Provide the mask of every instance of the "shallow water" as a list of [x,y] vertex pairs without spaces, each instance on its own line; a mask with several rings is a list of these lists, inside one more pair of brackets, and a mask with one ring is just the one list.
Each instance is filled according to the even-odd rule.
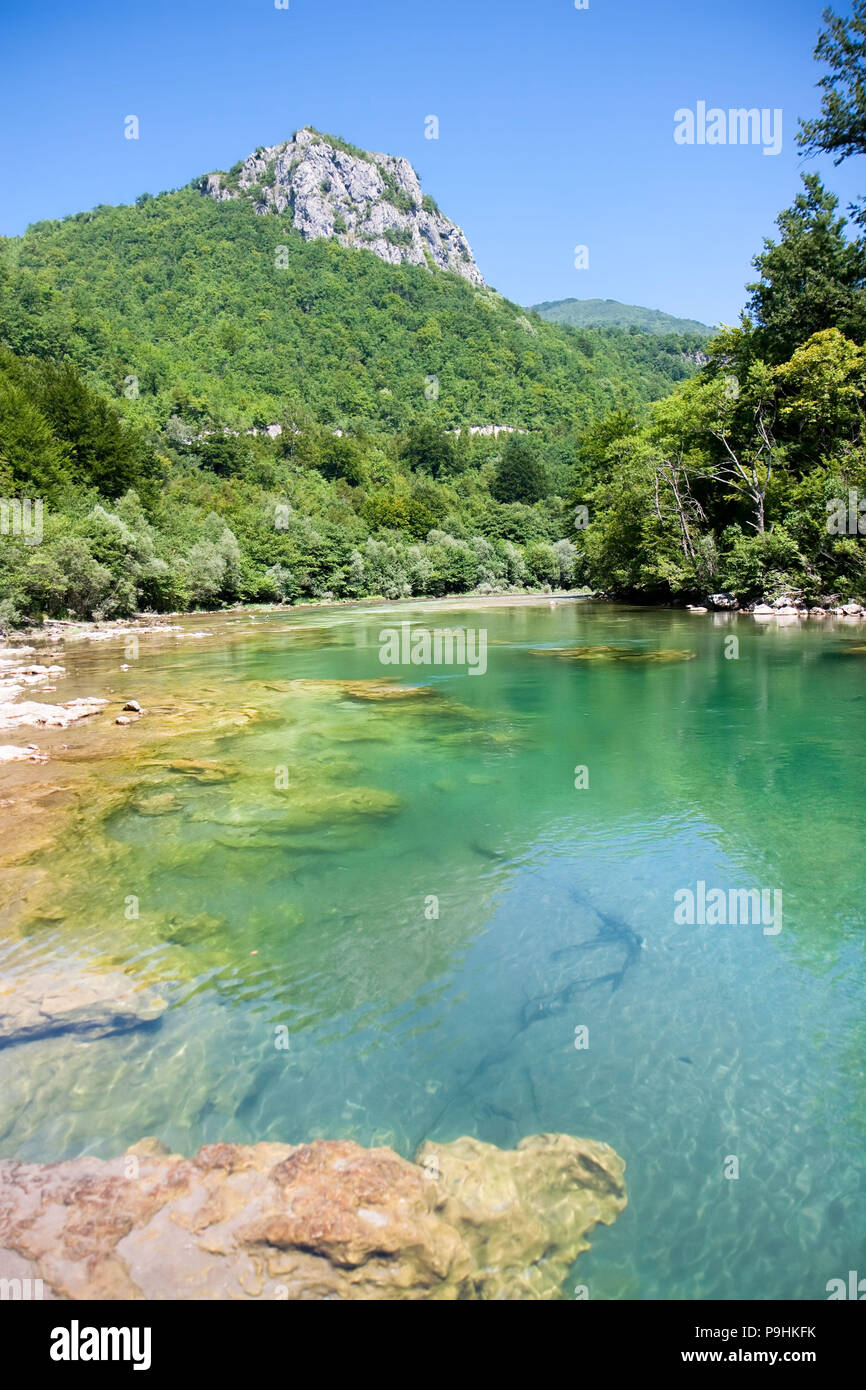
[[[0,1050],[0,1156],[44,1160],[90,1153],[110,1157],[147,1133],[186,1153],[207,1142],[338,1138],[391,1145],[409,1157],[421,1141],[470,1134],[506,1147],[539,1130],[605,1139],[626,1159],[630,1206],[612,1229],[599,1229],[575,1276],[594,1298],[815,1298],[866,1260],[863,794],[865,763],[863,626],[781,623],[546,601],[511,607],[360,607],[201,621],[209,639],[146,642],[131,674],[118,675],[121,642],[69,652],[68,694],[133,693],[150,711],[132,731],[99,721],[64,734],[50,776],[87,776],[57,819],[58,841],[21,859],[18,914],[0,939],[7,968],[24,970],[51,953],[109,961],[159,985],[172,1006],[156,1026],[100,1040],[45,1039]],[[398,620],[487,630],[487,672],[381,666],[377,634]],[[674,894],[701,881],[718,888],[771,888],[783,893],[783,930],[771,936],[760,925],[682,926],[674,921]],[[370,689],[318,683],[378,681],[393,674],[435,693],[407,699],[363,699]],[[545,655],[544,649],[607,646],[609,659]],[[615,659],[662,651],[694,655],[662,662]],[[589,787],[574,788],[578,765],[588,767]],[[739,638],[739,659],[725,657],[729,635]],[[588,1048],[574,1047],[578,1026],[588,1027]]]

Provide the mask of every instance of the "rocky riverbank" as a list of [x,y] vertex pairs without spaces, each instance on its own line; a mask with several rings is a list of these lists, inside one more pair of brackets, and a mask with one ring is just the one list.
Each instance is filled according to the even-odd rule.
[[817,603],[807,603],[802,594],[784,594],[771,599],[766,597],[759,601],[741,604],[735,595],[727,593],[709,595],[702,604],[688,605],[687,611],[700,614],[708,612],[741,612],[758,618],[793,617],[821,619],[831,617],[846,619],[866,619],[866,606],[858,602],[843,602],[831,597]]
[[412,1163],[387,1148],[367,1149],[348,1141],[319,1141],[298,1146],[273,1143],[209,1145],[191,1159],[168,1154],[155,1139],[144,1140],[113,1161],[86,1158],[47,1164],[0,1162],[0,1278],[39,1281],[46,1298],[85,1300],[141,1299],[392,1300],[552,1300],[561,1297],[563,1283],[595,1224],[611,1225],[627,1203],[622,1159],[607,1145],[562,1134],[528,1136],[512,1151],[469,1138],[422,1146]]
[[[43,696],[56,692],[67,676],[65,661],[65,644],[97,643],[154,637],[191,638],[211,635],[207,633],[189,631],[177,623],[142,621],[100,624],[47,621],[24,639],[0,639],[0,732],[28,729],[45,730],[63,730],[104,711],[110,702],[105,698],[79,695],[69,700],[54,702],[26,697],[30,695]],[[47,755],[36,743],[0,745],[0,763],[44,760]],[[115,723],[127,726],[144,712],[136,700],[119,701]],[[130,665],[122,662],[119,671],[130,671]]]

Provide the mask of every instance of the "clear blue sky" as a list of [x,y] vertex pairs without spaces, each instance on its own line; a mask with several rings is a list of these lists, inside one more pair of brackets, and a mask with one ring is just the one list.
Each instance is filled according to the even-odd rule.
[[[82,0],[69,5],[0,0],[3,83],[0,92],[0,233],[13,236],[35,221],[178,186],[204,171],[227,167],[256,147],[289,138],[296,127],[311,123],[366,148],[408,156],[447,215],[465,228],[487,282],[520,303],[567,297],[610,297],[713,322],[736,320],[753,256],[797,190],[803,161],[794,145],[797,117],[817,111],[819,69],[811,58],[824,0],[592,0],[583,12],[570,0],[294,0],[286,11],[267,0]],[[673,140],[674,112],[702,100],[719,107],[783,108],[785,142],[779,157],[764,156],[760,147],[680,147]],[[866,183],[866,169],[812,161],[846,204]],[[125,140],[122,120],[131,113],[140,117],[140,140]],[[424,118],[435,113],[441,122],[439,141],[424,139]],[[574,269],[575,245],[590,247],[590,270]]]

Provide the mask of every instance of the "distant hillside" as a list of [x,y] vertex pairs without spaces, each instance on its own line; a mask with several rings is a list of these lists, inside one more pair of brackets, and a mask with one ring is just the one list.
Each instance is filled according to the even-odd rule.
[[41,544],[12,533],[0,545],[0,632],[42,614],[110,617],[250,601],[495,592],[579,583],[574,516],[564,504],[584,461],[583,436],[609,413],[622,429],[698,371],[705,333],[650,333],[608,325],[580,328],[543,321],[485,285],[463,232],[425,195],[408,163],[305,130],[283,144],[263,147],[224,173],[209,173],[178,190],[31,225],[23,237],[0,239],[0,497],[42,500],[46,508]]
[[260,214],[254,198],[202,196],[201,182],[184,189],[33,225],[22,238],[0,239],[0,342],[19,354],[71,359],[95,386],[119,402],[130,419],[162,425],[174,414],[195,431],[215,425],[248,426],[307,419],[323,425],[390,431],[431,416],[443,428],[494,423],[535,430],[581,426],[614,408],[633,409],[662,396],[695,370],[694,335],[637,333],[609,327],[577,331],[545,323],[468,277],[475,263],[456,260],[464,274],[422,264],[390,264],[373,249],[345,247],[339,237],[300,228],[297,202]]
[[714,332],[710,327],[697,321],[677,317],[661,311],[611,300],[570,298],[565,300],[544,302],[531,307],[545,320],[578,328],[600,326],[627,328],[635,327],[645,332],[657,334],[694,333],[709,336]]

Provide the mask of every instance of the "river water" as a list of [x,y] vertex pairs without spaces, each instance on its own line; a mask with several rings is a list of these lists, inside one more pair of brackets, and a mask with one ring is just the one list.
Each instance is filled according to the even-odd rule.
[[[102,1039],[47,1038],[0,1049],[0,1156],[47,1160],[89,1153],[110,1157],[147,1134],[186,1154],[206,1142],[339,1138],[391,1145],[409,1158],[421,1141],[470,1134],[509,1148],[527,1134],[559,1130],[608,1142],[625,1158],[630,1205],[612,1229],[598,1229],[572,1280],[602,1299],[825,1298],[826,1281],[866,1267],[866,1071],[864,877],[866,638],[861,624],[780,623],[548,600],[511,605],[401,604],[183,620],[184,638],[141,639],[139,658],[124,658],[121,640],[68,647],[65,699],[80,694],[135,695],[149,712],[130,730],[105,717],[52,737],[53,762],[13,774],[70,783],[52,824],[17,858],[1,956],[14,973],[66,955],[156,984],[170,1006],[155,1025]],[[416,629],[463,626],[486,634],[486,669],[382,666],[380,630],[403,620]],[[676,894],[709,889],[766,889],[782,896],[781,931],[760,921],[693,925],[676,921]],[[396,697],[385,679],[426,688]]]

